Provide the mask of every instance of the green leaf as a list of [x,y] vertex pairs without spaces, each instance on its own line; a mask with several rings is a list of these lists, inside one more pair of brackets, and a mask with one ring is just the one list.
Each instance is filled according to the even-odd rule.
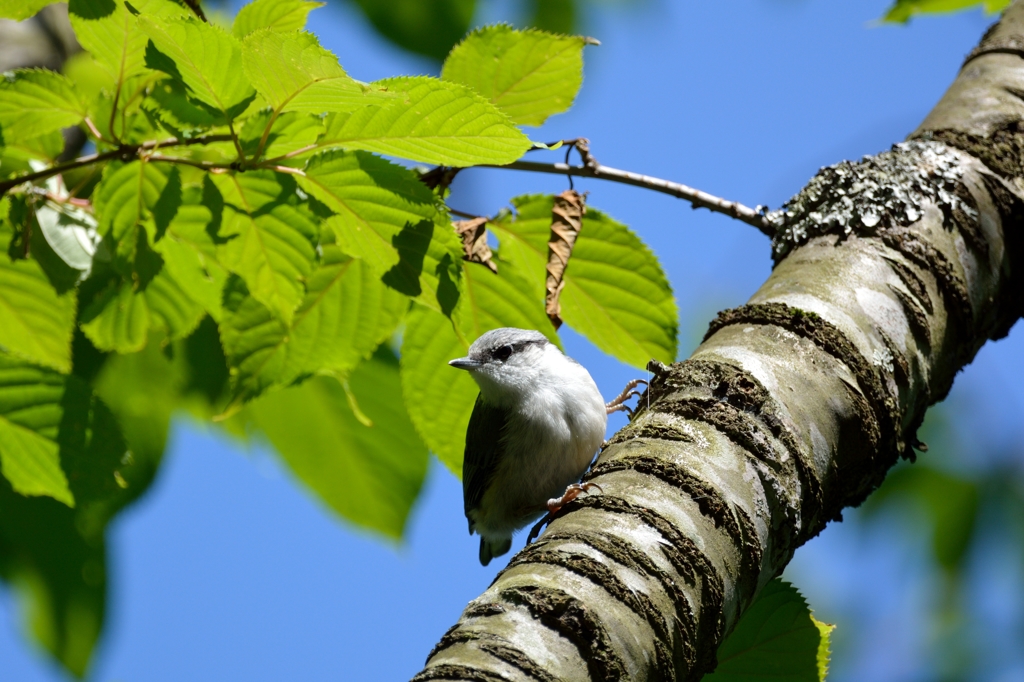
[[232,32],[234,36],[240,39],[257,30],[265,28],[280,31],[300,30],[304,28],[309,12],[322,6],[326,3],[303,0],[257,0],[241,8],[234,20],[232,27]]
[[486,100],[464,86],[423,76],[387,79],[372,84],[401,95],[386,104],[366,106],[350,114],[339,114],[332,118],[320,146],[335,145],[355,149],[361,149],[439,165],[468,166],[479,164],[507,164],[519,158],[532,144],[507,116]]
[[834,626],[826,625],[814,619],[804,599],[793,586],[779,579],[774,579],[763,587],[756,599],[745,611],[733,631],[720,646],[717,654],[718,665],[714,672],[704,677],[705,682],[744,682],[769,678],[781,682],[823,682],[827,671],[830,634]]
[[287,385],[306,375],[325,374],[344,376],[392,334],[408,308],[408,299],[383,284],[378,275],[361,260],[348,257],[333,243],[323,244],[323,261],[310,277],[307,292],[290,329],[273,317],[265,307],[250,297],[244,299],[236,310],[227,315],[221,327],[222,339],[231,369],[235,405],[253,398],[272,386]]
[[270,128],[260,158],[275,158],[314,144],[324,129],[323,119],[316,115],[292,112],[286,112],[275,118],[272,110],[266,109],[247,120],[239,132],[240,142],[247,157],[255,159],[268,124]]
[[99,233],[116,243],[115,267],[123,274],[131,274],[136,268],[140,242],[143,249],[157,239],[173,218],[181,203],[181,182],[177,168],[141,161],[133,161],[126,164],[115,162],[108,164],[94,192],[95,212],[99,219]]
[[74,328],[76,307],[76,296],[73,290],[59,296],[36,259],[12,261],[8,254],[9,235],[0,232],[0,320],[0,349],[37,364],[53,368],[65,373],[71,370],[71,336]]
[[317,114],[334,111],[351,111],[375,101],[392,99],[389,95],[351,79],[342,68],[333,54],[321,47],[313,34],[299,31],[283,32],[271,30],[262,30],[248,35],[243,44],[242,60],[246,77],[277,113],[283,109]]
[[73,508],[75,500],[60,464],[60,449],[58,434],[62,412],[61,404],[65,386],[65,377],[55,372],[36,367],[0,353],[0,470],[18,494],[35,496],[47,495]]
[[418,495],[427,469],[428,453],[413,429],[401,398],[398,361],[388,348],[383,347],[351,373],[346,386],[329,377],[316,377],[297,387],[269,394],[252,404],[248,409],[252,422],[268,439],[296,475],[330,507],[344,518],[393,538],[401,538],[411,508]]
[[5,19],[11,19],[17,21],[27,19],[33,16],[49,4],[53,4],[54,0],[0,0],[0,18]]
[[140,29],[148,35],[156,49],[152,56],[147,50],[147,64],[181,80],[189,89],[192,96],[221,113],[231,120],[247,107],[255,92],[246,78],[242,78],[242,62],[241,47],[238,41],[219,27],[201,21],[194,17],[167,19],[142,16],[138,19]]
[[70,0],[68,9],[70,21],[79,42],[112,77],[116,87],[120,87],[128,78],[146,72],[145,51],[149,37],[139,29],[136,15],[169,19],[187,16],[189,11],[171,0],[132,0],[131,4],[136,13],[129,11],[122,0]]
[[[670,285],[653,252],[627,227],[593,208],[588,208],[583,220],[583,226],[564,276],[565,284],[561,298],[563,320],[602,350],[635,367],[644,367],[652,357],[666,363],[674,361],[676,353],[677,313]],[[489,225],[500,242],[501,259],[514,263],[529,281],[536,296],[543,301],[545,272],[553,199],[550,195],[529,195],[512,199],[517,214],[500,218]]]
[[557,35],[538,30],[519,31],[507,25],[497,25],[477,29],[456,46],[445,60],[441,74],[442,79],[466,85],[493,103],[518,124],[539,126],[551,115],[564,112],[570,108],[582,83],[583,49],[590,40],[583,37]]
[[530,297],[530,287],[514,270],[510,264],[499,260],[497,275],[480,264],[463,262],[463,294],[452,318],[454,325],[438,313],[416,305],[410,314],[403,340],[401,361],[403,390],[410,415],[419,433],[431,450],[457,477],[461,475],[466,430],[478,390],[476,385],[466,372],[449,371],[448,360],[466,356],[470,343],[487,331],[501,327],[515,327],[540,330],[554,343],[560,346],[559,340],[543,309],[543,304]]
[[50,164],[55,164],[64,146],[64,139],[60,132],[55,130],[40,136],[29,138],[5,140],[0,136],[0,176],[12,177],[14,173],[24,173],[33,171],[31,160],[44,161]]
[[43,69],[20,69],[0,74],[0,143],[8,139],[14,141],[37,136],[78,124],[85,116],[86,108],[72,82],[63,75]]
[[383,36],[404,49],[441,61],[451,48],[466,32],[474,15],[476,0],[392,0],[386,3],[375,0],[354,0],[374,26]]
[[461,245],[435,195],[409,170],[371,154],[336,150],[318,154],[310,159],[305,169],[305,176],[297,178],[300,186],[335,213],[325,223],[335,231],[339,245],[344,252],[362,259],[383,278],[384,283],[396,290],[446,314],[452,310],[458,297],[459,260],[461,256]]
[[884,22],[905,23],[913,16],[919,14],[926,14],[949,13],[979,6],[983,6],[986,13],[990,14],[1002,11],[1010,4],[1010,0],[897,0],[882,19]]
[[[215,231],[214,212],[211,207],[204,204],[202,193],[198,188],[187,188],[184,193],[183,203],[169,225],[163,237],[154,247],[162,258],[167,272],[184,290],[190,298],[202,306],[216,321],[220,321],[222,314],[222,295],[228,275],[227,270],[217,261],[217,244],[211,231]],[[214,205],[218,217],[224,207]],[[211,203],[215,204],[216,199],[210,198]]]
[[[52,250],[68,267],[81,272],[83,278],[91,269],[100,239],[94,214],[67,203],[62,204],[48,200],[37,208],[35,215],[43,239]],[[39,241],[37,239],[35,249],[36,255],[40,255]]]
[[289,325],[304,293],[303,282],[313,269],[316,226],[306,212],[297,205],[296,186],[292,176],[265,171],[252,171],[244,173],[213,176],[213,181],[223,198],[223,215],[219,236],[224,240],[218,247],[218,259],[226,268],[242,277],[253,297],[273,312],[277,317]]
[[145,347],[150,323],[149,309],[143,296],[137,295],[130,284],[117,278],[83,311],[81,329],[98,350],[130,353],[138,351]]

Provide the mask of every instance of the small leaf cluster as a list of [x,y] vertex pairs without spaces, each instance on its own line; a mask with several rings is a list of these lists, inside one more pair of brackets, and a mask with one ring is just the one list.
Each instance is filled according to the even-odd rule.
[[[105,527],[119,510],[143,493],[160,468],[172,417],[187,414],[245,442],[258,440],[272,446],[304,485],[344,519],[399,539],[433,453],[459,474],[465,429],[477,390],[470,377],[445,366],[483,332],[503,325],[539,329],[558,344],[558,336],[544,312],[544,269],[553,195],[519,196],[490,220],[498,272],[466,260],[442,190],[426,184],[411,163],[456,167],[509,164],[535,146],[523,131],[570,107],[581,85],[584,38],[494,25],[474,32],[452,50],[438,78],[408,75],[367,83],[352,78],[304,25],[317,3],[304,0],[257,0],[242,9],[230,27],[209,24],[173,0],[69,0],[70,21],[85,52],[69,60],[63,73],[27,68],[2,75],[0,86],[0,577],[30,587],[34,634],[70,671],[82,675],[102,626],[105,588]],[[677,319],[671,288],[655,256],[627,226],[591,208],[564,279],[563,320],[606,352],[634,366],[675,359]],[[70,161],[61,130],[72,126],[84,131],[90,148]],[[26,9],[1,5],[3,18],[25,18]]]

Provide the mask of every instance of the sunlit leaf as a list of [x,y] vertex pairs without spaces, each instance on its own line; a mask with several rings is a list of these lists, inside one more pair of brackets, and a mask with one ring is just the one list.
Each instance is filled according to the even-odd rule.
[[188,16],[188,10],[171,0],[132,0],[131,5],[137,13],[129,11],[122,0],[69,0],[69,18],[77,39],[98,63],[102,65],[113,79],[116,88],[129,78],[145,71],[145,50],[149,37],[139,29],[136,14],[167,19]]
[[900,23],[908,21],[912,16],[920,14],[931,14],[953,12],[975,7],[982,7],[989,14],[1001,11],[1010,4],[1010,0],[897,0],[884,16],[883,21]]
[[72,82],[63,75],[45,69],[20,69],[0,74],[0,147],[5,139],[15,141],[42,135],[79,123],[85,115],[86,108]]
[[348,257],[333,243],[323,245],[323,261],[310,277],[307,292],[290,329],[277,319],[261,304],[250,297],[245,298],[222,322],[221,335],[231,371],[235,402],[247,401],[273,386],[288,385],[303,376],[313,374],[345,375],[393,333],[408,307],[408,298],[383,285],[379,276],[361,260]]
[[[249,118],[239,132],[242,148],[248,157],[255,158],[258,151],[262,151],[259,158],[275,158],[306,147],[313,144],[324,130],[323,120],[317,115],[303,113],[287,112],[275,118],[271,110],[265,110]],[[266,130],[270,123],[270,131]]]
[[379,99],[389,99],[386,94],[375,94],[380,90],[365,86],[348,77],[335,56],[320,46],[314,34],[298,31],[283,32],[272,30],[262,30],[248,35],[243,44],[242,60],[247,78],[277,113],[283,109],[317,114],[332,111],[350,111]]
[[304,293],[303,281],[313,269],[316,226],[306,212],[297,206],[296,186],[291,176],[265,171],[253,171],[244,173],[214,176],[214,182],[223,198],[223,212],[219,235],[223,242],[218,245],[218,259],[226,268],[242,277],[253,297],[264,305],[286,324],[290,324],[295,310],[301,301]]
[[50,4],[53,4],[54,0],[0,0],[0,18],[20,21],[32,17],[40,10]]
[[428,464],[427,450],[414,431],[402,401],[398,362],[392,351],[383,346],[372,358],[360,364],[347,379],[348,394],[344,385],[330,377],[315,377],[300,386],[269,394],[251,404],[248,411],[253,423],[268,439],[299,479],[316,493],[321,500],[346,519],[394,538],[402,537],[409,512],[421,488]]
[[36,260],[32,259],[12,260],[8,254],[10,235],[0,231],[0,332],[0,349],[35,363],[66,372],[71,370],[71,335],[74,328],[77,295],[72,290],[59,295]]
[[36,496],[43,495],[49,496],[69,506],[74,506],[75,501],[64,472],[60,465],[60,448],[58,437],[66,377],[51,370],[45,370],[0,353],[0,471],[19,494]]
[[[595,209],[589,207],[564,277],[565,283],[561,298],[562,317],[566,323],[589,339],[602,350],[633,366],[644,368],[651,358],[671,363],[676,356],[677,312],[670,285],[653,252],[627,227]],[[529,281],[535,296],[542,301],[553,198],[549,195],[533,195],[514,198],[515,216],[506,216],[489,225],[500,241],[501,259],[513,262]]]
[[453,49],[444,63],[440,78],[466,85],[493,103],[515,122],[524,125],[541,125],[549,116],[566,111],[571,106],[582,83],[583,49],[589,40],[583,37],[557,35],[538,30],[519,31],[507,25],[495,25],[475,30]]
[[147,65],[165,72],[181,80],[190,89],[191,95],[231,119],[245,109],[255,92],[247,79],[240,77],[242,70],[241,45],[236,39],[219,27],[204,22],[194,17],[168,19],[140,16],[138,20],[140,29],[147,35],[155,46],[154,55],[147,50]]
[[455,475],[461,475],[466,430],[478,390],[468,373],[447,366],[449,360],[466,355],[470,344],[486,331],[501,327],[514,327],[540,330],[553,342],[561,344],[543,309],[543,304],[529,296],[530,288],[508,263],[499,262],[497,275],[482,265],[463,261],[463,294],[453,315],[454,325],[443,316],[420,306],[415,306],[409,317],[402,345],[402,385],[410,415],[419,433],[431,450]]
[[324,5],[326,3],[303,0],[256,0],[241,8],[235,18],[232,27],[232,32],[234,36],[240,39],[256,30],[265,28],[281,31],[299,30],[304,28],[309,12]]
[[99,218],[99,234],[111,239],[116,246],[116,268],[126,276],[135,270],[140,240],[143,249],[152,244],[173,218],[181,203],[181,187],[180,176],[176,168],[149,162],[133,161],[126,164],[110,163],[104,170],[102,178],[94,191],[96,214]]
[[720,646],[717,653],[718,665],[714,672],[701,678],[707,682],[735,682],[768,679],[784,682],[824,682],[828,664],[830,634],[834,626],[824,624],[814,619],[804,599],[793,586],[779,579],[775,579],[764,586],[756,599],[745,611],[733,631]]
[[407,169],[371,154],[336,150],[319,154],[310,159],[305,169],[305,176],[297,178],[301,187],[336,213],[325,222],[337,234],[338,244],[344,252],[362,259],[383,278],[384,283],[396,290],[442,312],[449,313],[458,297],[458,261],[461,256],[461,246],[436,196]]
[[422,76],[386,79],[371,84],[400,95],[386,104],[366,106],[350,114],[337,114],[329,123],[321,145],[333,145],[376,152],[434,164],[461,166],[480,164],[506,164],[518,159],[532,144],[507,116],[486,100],[462,85]]
[[[217,261],[217,245],[210,230],[215,230],[213,209],[203,203],[202,192],[197,188],[187,188],[184,193],[183,203],[168,226],[163,236],[155,246],[155,250],[159,253],[168,272],[191,299],[198,303],[217,321],[221,320],[222,294],[228,274],[225,268]],[[219,217],[223,206],[214,206]],[[219,195],[209,201],[215,202]]]

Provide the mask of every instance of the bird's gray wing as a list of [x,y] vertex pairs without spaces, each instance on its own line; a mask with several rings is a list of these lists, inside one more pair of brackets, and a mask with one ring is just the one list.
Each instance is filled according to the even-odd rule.
[[503,435],[507,425],[507,411],[485,404],[478,395],[467,430],[463,469],[464,507],[467,514],[472,510],[477,508],[496,471],[501,455]]

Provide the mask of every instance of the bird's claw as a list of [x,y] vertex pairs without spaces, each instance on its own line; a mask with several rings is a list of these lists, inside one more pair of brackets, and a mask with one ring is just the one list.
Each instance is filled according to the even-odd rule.
[[625,411],[631,419],[635,411],[624,403],[632,397],[639,397],[643,395],[635,390],[640,384],[649,385],[647,381],[643,379],[634,379],[629,382],[621,393],[614,399],[606,404],[606,413],[611,414],[618,411]]
[[548,499],[547,508],[550,514],[555,514],[565,505],[577,498],[581,493],[588,492],[592,488],[596,488],[602,492],[604,491],[598,484],[592,483],[575,483],[568,486],[565,492],[561,497]]

